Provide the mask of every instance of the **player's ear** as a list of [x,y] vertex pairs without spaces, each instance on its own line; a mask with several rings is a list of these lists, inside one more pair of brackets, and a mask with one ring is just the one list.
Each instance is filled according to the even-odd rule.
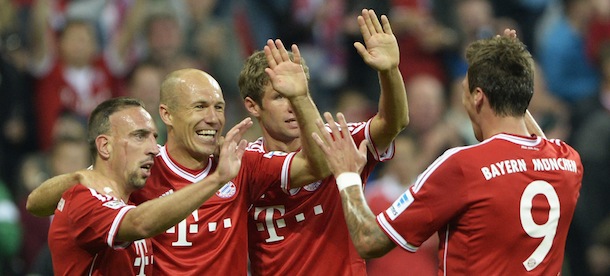
[[169,126],[173,125],[172,122],[172,117],[170,112],[168,106],[164,104],[160,104],[159,107],[159,113],[160,117],[167,126]]
[[112,151],[112,145],[111,145],[109,137],[106,135],[100,135],[96,137],[95,141],[98,154],[102,159],[106,160],[109,158]]
[[476,87],[474,92],[473,93],[473,98],[475,109],[475,110],[480,111],[480,110],[482,107],[485,100],[486,96],[482,89],[480,87]]
[[259,117],[260,106],[250,97],[246,97],[244,100],[244,105],[246,109],[251,115],[255,117]]

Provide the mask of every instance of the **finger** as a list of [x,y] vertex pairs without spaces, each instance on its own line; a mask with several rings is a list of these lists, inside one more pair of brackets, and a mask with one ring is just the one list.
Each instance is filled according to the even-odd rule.
[[332,116],[329,112],[325,112],[324,115],[325,118],[330,129],[331,129],[331,133],[334,135],[335,139],[335,140],[339,138],[341,134],[337,124],[334,120]]
[[341,133],[343,138],[349,140],[347,141],[352,140],[352,138],[349,132],[349,131],[346,120],[344,116],[340,111],[338,114],[337,112],[337,119],[339,122],[341,129]]
[[356,49],[358,53],[365,61],[369,59],[370,57],[370,55],[366,48],[363,44],[359,42],[356,42],[353,44]]
[[[363,15],[361,15],[357,17],[357,21],[360,28],[361,33],[364,40],[365,41],[366,41],[371,37],[371,33],[370,33]],[[362,13],[363,14],[365,14],[364,9]]]
[[322,135],[323,136],[325,141],[330,144],[333,140],[333,139],[330,133],[326,128],[324,124],[321,119],[317,119],[316,122],[316,126],[317,126],[319,131]]
[[244,139],[243,138],[235,148],[235,156],[239,161],[242,158],[248,144],[248,142]]
[[275,83],[273,82],[275,81],[277,77],[275,76],[277,76],[273,70],[272,68],[264,68],[265,72],[269,77],[271,81],[271,83]]
[[330,154],[330,149],[318,134],[314,132],[313,134],[312,132],[312,137],[316,143],[326,155]]
[[387,16],[382,14],[381,19],[383,27],[384,33],[388,34],[392,34],[393,36],[393,32],[391,26],[391,25]]
[[[273,40],[268,40],[271,42],[271,46],[268,41],[268,45],[270,46],[272,57],[273,56],[275,62],[278,64],[281,62],[282,62],[282,58],[279,48],[278,50],[277,42],[274,43]],[[281,41],[278,41],[282,48],[283,46],[281,43]]]
[[367,148],[369,141],[365,139],[366,140],[363,140],[360,144],[358,149],[360,153],[364,155],[365,157],[367,154]]
[[243,136],[250,128],[253,124],[252,120],[249,118],[247,118],[238,124],[237,132],[234,137],[233,140],[236,141],[241,140]]
[[366,27],[368,32],[371,36],[377,33],[373,24],[370,14],[368,10],[364,9],[362,13],[362,15],[364,19],[365,25]]
[[517,38],[517,34],[516,30],[510,30],[509,37],[513,38]]
[[383,30],[379,20],[374,10],[369,10],[369,16],[372,24],[375,30],[375,33],[383,33]]
[[292,44],[291,49],[293,53],[294,59],[294,63],[301,64],[301,56],[300,51],[297,45],[296,44]]
[[273,57],[273,55],[271,49],[272,48],[267,45],[265,47],[264,45],[264,50],[265,56],[267,60],[269,67],[270,68],[274,68],[278,65]]
[[228,133],[226,134],[225,139],[225,140],[230,141],[237,141],[242,138],[241,137],[241,133],[242,135],[252,124],[251,118],[246,118],[240,122],[230,129]]
[[281,61],[290,61],[290,58],[288,52],[285,48],[281,40],[277,38],[275,42],[278,49],[278,51],[280,55]]

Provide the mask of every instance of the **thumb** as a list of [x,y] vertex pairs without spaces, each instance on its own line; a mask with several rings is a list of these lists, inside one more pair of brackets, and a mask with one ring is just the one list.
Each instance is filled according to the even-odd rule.
[[369,143],[368,140],[364,140],[360,143],[359,148],[359,152],[362,154],[366,155],[367,153],[367,147]]
[[367,60],[369,56],[369,54],[365,46],[360,42],[356,42],[353,44],[360,56],[365,60]]

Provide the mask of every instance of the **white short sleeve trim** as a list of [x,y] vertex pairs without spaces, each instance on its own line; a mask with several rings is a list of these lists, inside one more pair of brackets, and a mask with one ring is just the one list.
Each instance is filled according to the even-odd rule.
[[381,226],[388,236],[391,239],[398,245],[402,247],[404,249],[411,252],[416,252],[418,248],[418,247],[412,245],[407,242],[390,224],[386,219],[384,215],[384,213],[380,213],[377,217],[378,224]]
[[136,206],[132,205],[126,205],[126,206],[122,208],[114,219],[111,227],[109,232],[108,233],[107,243],[109,247],[116,249],[128,247],[126,246],[130,244],[130,242],[125,243],[118,245],[114,245],[116,234],[117,236],[119,226],[123,218],[127,212],[128,211],[134,208],[136,208]]

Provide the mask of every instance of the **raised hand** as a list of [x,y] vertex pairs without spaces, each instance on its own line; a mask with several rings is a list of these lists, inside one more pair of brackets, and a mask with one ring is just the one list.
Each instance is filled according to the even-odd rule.
[[221,180],[221,183],[226,183],[235,177],[238,173],[241,166],[241,160],[248,142],[242,138],[244,133],[252,126],[252,122],[250,118],[246,118],[232,128],[225,137],[220,150],[219,162],[217,167],[216,172]]
[[289,55],[282,42],[278,39],[274,41],[269,39],[266,46],[263,48],[269,65],[270,66],[264,70],[269,75],[273,89],[288,98],[293,97],[307,95],[308,93],[308,88],[307,77],[301,64],[301,57],[300,52],[297,46],[293,44],[291,48],[293,54],[294,60],[291,60]]
[[[512,38],[515,39],[517,38],[517,35],[516,30],[512,29],[506,28],[503,32],[502,36],[506,37]],[[495,36],[498,37],[499,37],[502,35],[499,34]]]
[[362,9],[362,15],[358,16],[358,23],[364,40],[364,44],[355,41],[354,46],[360,55],[367,64],[378,71],[385,71],[397,66],[399,62],[399,50],[397,40],[393,33],[388,19],[386,15],[381,15],[381,23],[373,10]]
[[325,112],[324,116],[332,132],[333,136],[326,130],[324,125],[320,119],[316,123],[318,128],[324,137],[324,141],[316,132],[312,134],[313,138],[324,153],[330,170],[335,177],[344,172],[353,172],[360,173],[366,164],[367,158],[367,149],[368,141],[364,140],[357,149],[355,143],[350,133],[344,115],[338,112],[337,117],[339,121],[339,127],[330,113]]

